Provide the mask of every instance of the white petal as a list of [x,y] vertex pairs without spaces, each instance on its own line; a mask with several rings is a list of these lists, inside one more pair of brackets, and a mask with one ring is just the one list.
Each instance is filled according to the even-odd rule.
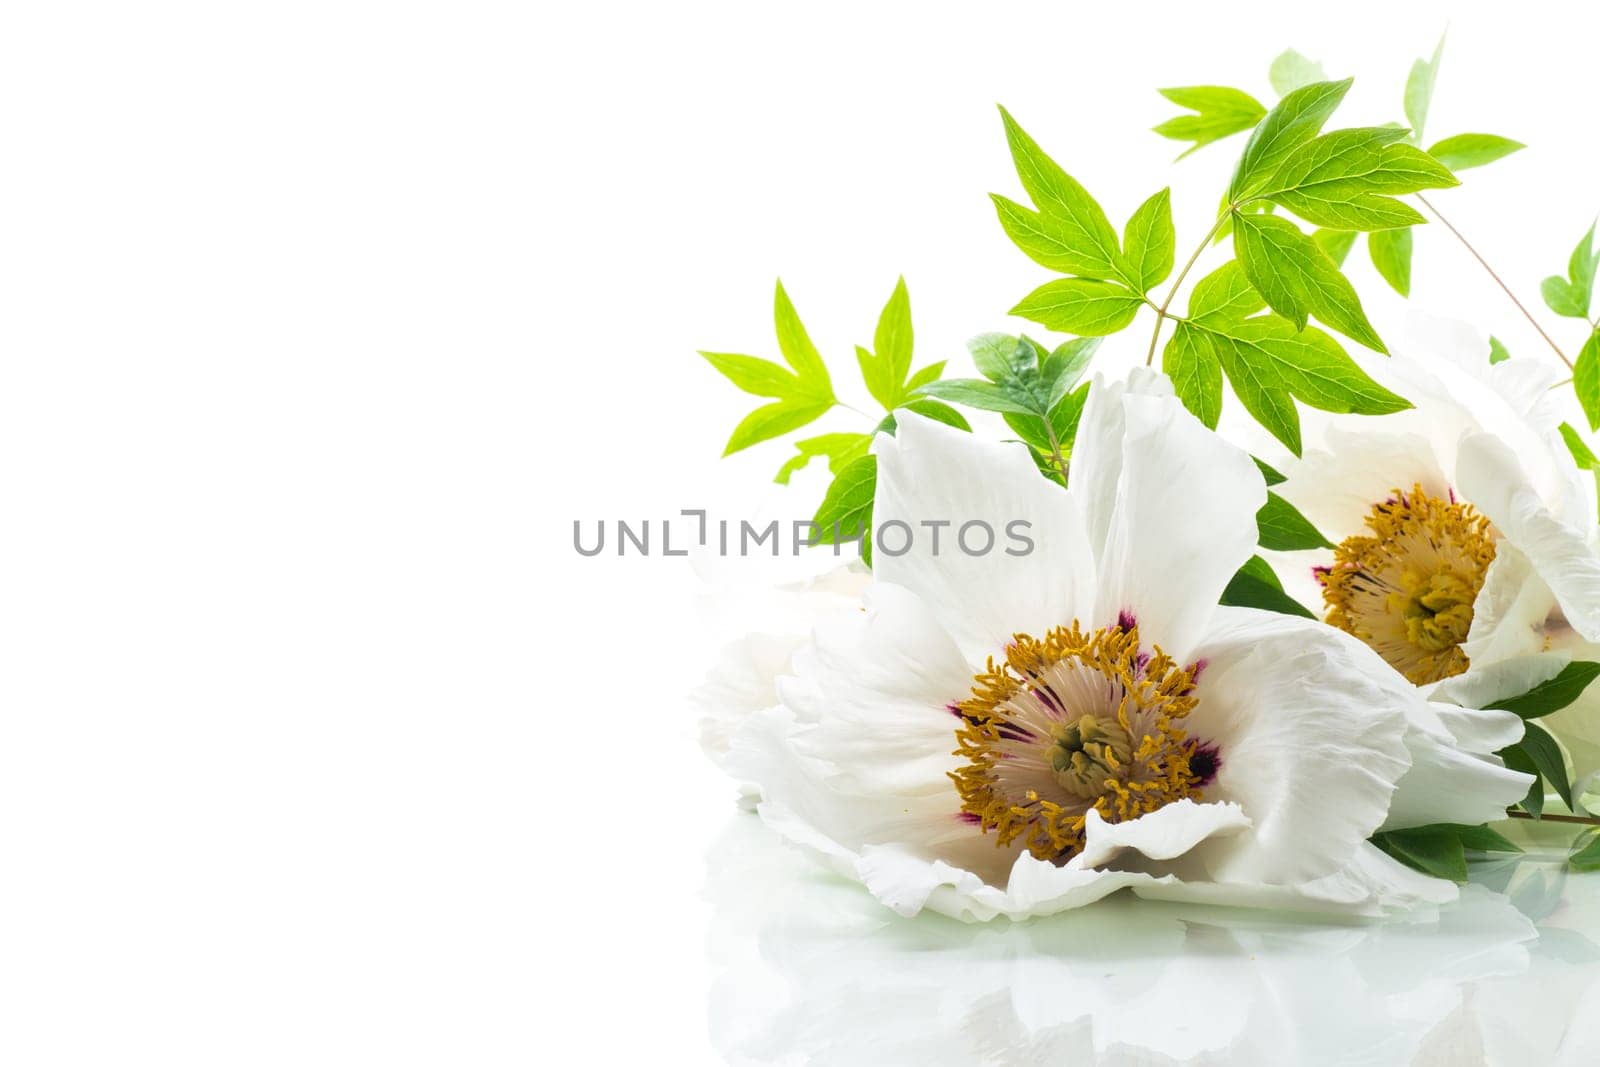
[[1133,820],[1116,823],[1107,823],[1096,809],[1089,809],[1085,829],[1085,848],[1070,862],[1073,867],[1100,867],[1130,848],[1153,860],[1170,860],[1186,854],[1198,843],[1211,837],[1235,834],[1250,827],[1251,821],[1235,803],[1197,803],[1186,797]]
[[947,807],[955,804],[956,793],[946,774],[959,764],[953,753],[957,721],[948,706],[969,696],[974,673],[955,644],[934,620],[923,602],[908,590],[879,581],[868,590],[865,611],[819,624],[813,645],[795,656],[793,676],[779,680],[777,691],[799,719],[815,726],[793,742],[801,753],[827,761],[838,769],[837,784],[847,790],[903,795],[937,794]]
[[1497,526],[1503,537],[1524,554],[1557,599],[1569,623],[1589,641],[1600,640],[1600,559],[1583,533],[1559,520],[1546,506],[1513,453],[1502,441],[1488,434],[1469,434],[1461,443],[1457,478],[1464,495]]
[[[1246,453],[1209,431],[1173,397],[1130,391],[1121,396],[1122,437],[1118,443],[1107,429],[1075,449],[1074,493],[1081,489],[1102,508],[1106,497],[1105,480],[1113,477],[1112,463],[1094,456],[1093,449],[1120,447],[1121,462],[1115,469],[1115,496],[1098,560],[1099,584],[1094,620],[1103,626],[1126,612],[1136,617],[1143,639],[1181,660],[1187,659],[1229,580],[1254,552],[1258,534],[1255,515],[1267,498],[1263,477]],[[1117,420],[1108,412],[1103,416],[1108,427]]]
[[1526,796],[1532,776],[1505,768],[1499,758],[1462,751],[1453,738],[1413,729],[1408,731],[1404,742],[1413,762],[1396,789],[1384,826],[1386,830],[1448,822],[1473,825],[1503,818],[1506,809]]
[[1219,766],[1215,782],[1204,789],[1204,799],[1236,802],[1255,823],[1249,833],[1204,842],[1197,850],[1216,880],[1284,884],[1325,877],[1347,865],[1358,848],[1383,822],[1396,784],[1409,765],[1404,744],[1406,704],[1421,701],[1414,689],[1365,645],[1341,632],[1312,621],[1248,609],[1222,608],[1197,654],[1203,667],[1196,691],[1198,703],[1188,720],[1189,735],[1218,747]]
[[1447,499],[1451,483],[1426,435],[1398,433],[1364,425],[1359,429],[1329,428],[1320,447],[1307,446],[1302,459],[1283,468],[1285,480],[1272,490],[1296,506],[1326,538],[1336,543],[1348,537],[1370,533],[1364,524],[1374,505],[1390,498],[1396,489],[1409,492],[1418,483],[1430,495]]
[[[1470,667],[1465,673],[1440,681],[1425,690],[1458,742],[1470,751],[1491,752],[1519,740],[1522,735],[1521,720],[1510,712],[1473,711],[1522,694],[1555,677],[1572,660],[1568,653],[1552,652],[1519,657]],[[1453,709],[1442,707],[1440,701],[1459,706]],[[1504,722],[1507,715],[1516,723]],[[1501,739],[1514,732],[1509,741]]]
[[1075,441],[1072,462],[1072,485],[1074,493],[1082,502],[1085,525],[1097,558],[1103,554],[1116,506],[1124,457],[1123,446],[1127,428],[1123,398],[1128,395],[1171,397],[1174,393],[1170,379],[1143,368],[1134,368],[1125,380],[1107,381],[1097,374],[1091,386]]
[[1495,557],[1487,569],[1483,585],[1474,602],[1472,623],[1462,649],[1472,664],[1484,664],[1536,654],[1545,648],[1545,625],[1550,615],[1557,610],[1556,599],[1527,558],[1510,541],[1502,540],[1497,545]]
[[[874,446],[880,460],[873,523],[888,544],[875,543],[874,564],[878,579],[903,586],[920,596],[967,654],[978,660],[998,651],[1018,632],[1040,633],[1085,617],[1093,601],[1093,560],[1073,496],[1041,476],[1024,445],[987,441],[909,412],[900,413],[896,437],[880,436]],[[995,546],[983,555],[968,555],[957,543],[962,525],[982,522],[995,532]],[[913,534],[908,552],[893,554],[905,541],[902,529],[884,530],[890,522],[906,523]],[[972,548],[982,547],[983,528],[974,526],[969,536]],[[1030,552],[1007,534],[1016,530],[1034,543]],[[929,523],[942,523],[937,552]]]
[[805,643],[802,637],[761,634],[752,634],[724,649],[705,681],[689,695],[690,702],[701,711],[700,740],[702,748],[713,761],[721,765],[725,760],[732,736],[752,713],[778,703],[777,677],[789,670],[795,653]]

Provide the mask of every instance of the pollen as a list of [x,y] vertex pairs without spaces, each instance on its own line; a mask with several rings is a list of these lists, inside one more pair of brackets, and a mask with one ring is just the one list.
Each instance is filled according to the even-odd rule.
[[1195,705],[1195,666],[1185,670],[1158,649],[1142,652],[1137,626],[1127,620],[1087,633],[1077,624],[1050,630],[1041,637],[1015,634],[1001,662],[991,656],[984,671],[975,677],[970,697],[951,706],[962,721],[955,734],[963,765],[951,774],[965,813],[1003,846],[1019,841],[1037,858],[1062,864],[1083,850],[1087,812],[1094,808],[1108,823],[1131,820],[1184,797],[1198,798],[1219,764],[1216,750],[1188,736],[1183,723]]
[[1424,684],[1462,673],[1470,664],[1461,646],[1471,628],[1473,606],[1496,551],[1489,520],[1462,500],[1431,497],[1416,484],[1409,494],[1395,489],[1390,499],[1375,505],[1364,522],[1370,533],[1346,538],[1336,549],[1334,565],[1318,572],[1327,609],[1326,621],[1364,641],[1414,684]]

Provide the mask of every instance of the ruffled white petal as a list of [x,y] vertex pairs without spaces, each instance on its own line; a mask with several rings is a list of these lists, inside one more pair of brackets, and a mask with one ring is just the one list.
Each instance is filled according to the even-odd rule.
[[1200,842],[1212,837],[1238,834],[1251,826],[1251,819],[1234,803],[1201,803],[1185,798],[1133,820],[1117,823],[1107,823],[1094,808],[1088,811],[1085,829],[1085,848],[1069,865],[1080,868],[1102,867],[1130,849],[1152,860],[1173,860],[1188,853]]
[[1272,490],[1296,506],[1326,538],[1334,542],[1371,532],[1364,525],[1374,505],[1391,497],[1396,489],[1407,492],[1419,484],[1428,495],[1448,499],[1450,480],[1427,435],[1394,432],[1388,426],[1363,426],[1359,429],[1329,427],[1318,446],[1307,445],[1301,460],[1286,465],[1282,472],[1286,479]]
[[1461,647],[1471,663],[1480,665],[1537,654],[1546,646],[1545,628],[1548,617],[1559,608],[1554,596],[1523,553],[1511,542],[1503,540],[1498,543],[1495,557],[1486,571],[1484,582],[1474,602],[1474,613],[1467,639]]
[[1360,642],[1324,624],[1251,609],[1222,608],[1197,654],[1203,666],[1196,692],[1198,703],[1187,722],[1190,736],[1217,746],[1220,758],[1216,781],[1205,789],[1206,800],[1235,801],[1256,824],[1248,834],[1207,841],[1196,850],[1218,881],[1293,884],[1328,876],[1348,865],[1360,845],[1384,822],[1396,784],[1409,765],[1404,739],[1406,703],[1418,700],[1412,687]]
[[1552,591],[1570,625],[1589,641],[1600,641],[1600,555],[1593,550],[1586,533],[1564,523],[1552,513],[1524,472],[1518,458],[1502,440],[1484,433],[1474,433],[1462,439],[1457,475],[1463,494],[1496,525],[1503,537],[1521,552]]
[[690,703],[701,711],[700,743],[707,756],[720,766],[724,764],[732,737],[752,713],[778,703],[777,677],[789,670],[795,653],[805,644],[803,637],[759,634],[750,634],[725,648],[704,682],[689,695]]
[[[1088,493],[1091,536],[1100,536],[1097,553],[1099,585],[1093,621],[1103,625],[1126,613],[1136,618],[1143,638],[1180,660],[1187,660],[1228,581],[1254,552],[1258,533],[1254,516],[1266,499],[1263,477],[1247,454],[1208,430],[1173,397],[1146,383],[1147,391],[1136,391],[1137,381],[1127,389],[1095,383],[1102,395],[1085,416],[1090,435],[1074,448],[1075,475]],[[1114,493],[1108,497],[1105,483],[1114,477]]]
[[[879,462],[873,522],[885,540],[875,545],[874,566],[877,579],[906,587],[919,596],[967,654],[978,661],[1002,648],[1016,632],[1038,633],[1089,615],[1094,587],[1093,559],[1073,495],[1042,477],[1023,444],[987,441],[909,412],[901,412],[896,437],[880,436],[874,446]],[[988,553],[968,555],[957,542],[962,524],[986,522],[996,538]],[[899,555],[905,532],[884,527],[894,522],[908,524],[912,535],[910,549]],[[1030,552],[1007,536],[1009,528],[1034,541]],[[969,536],[974,549],[983,543],[983,529],[975,526]]]

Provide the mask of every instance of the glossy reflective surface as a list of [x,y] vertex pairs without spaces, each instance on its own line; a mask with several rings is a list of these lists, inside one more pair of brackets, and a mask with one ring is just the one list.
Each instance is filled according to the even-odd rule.
[[936,916],[903,919],[777,840],[752,816],[738,816],[708,858],[708,894],[714,907],[709,947],[716,974],[708,1009],[712,1042],[728,1063],[861,1065],[1226,1064],[1518,1065],[1600,1063],[1600,874],[1568,874],[1562,844],[1572,833],[1522,833],[1527,854],[1477,864],[1458,904],[1410,922],[1375,925],[1304,921],[1229,909],[1201,908],[1115,898],[1083,910],[1022,924],[966,925]]

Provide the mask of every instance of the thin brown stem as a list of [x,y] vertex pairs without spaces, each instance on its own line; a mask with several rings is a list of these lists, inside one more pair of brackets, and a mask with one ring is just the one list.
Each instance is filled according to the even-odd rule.
[[1460,242],[1485,270],[1521,313],[1569,369],[1573,368],[1573,363],[1538,321],[1493,268],[1464,235],[1422,194],[1418,193],[1417,198]]
[[1157,319],[1147,353],[1146,366],[1152,366],[1163,322],[1169,317],[1168,310],[1178,290],[1186,277],[1218,231],[1230,216],[1237,205],[1229,204],[1226,209],[1222,212],[1178,274],[1162,304],[1157,309]]
[[1516,810],[1507,810],[1506,818],[1596,826],[1600,826],[1600,818],[1573,815],[1547,814],[1536,816],[1524,811]]

